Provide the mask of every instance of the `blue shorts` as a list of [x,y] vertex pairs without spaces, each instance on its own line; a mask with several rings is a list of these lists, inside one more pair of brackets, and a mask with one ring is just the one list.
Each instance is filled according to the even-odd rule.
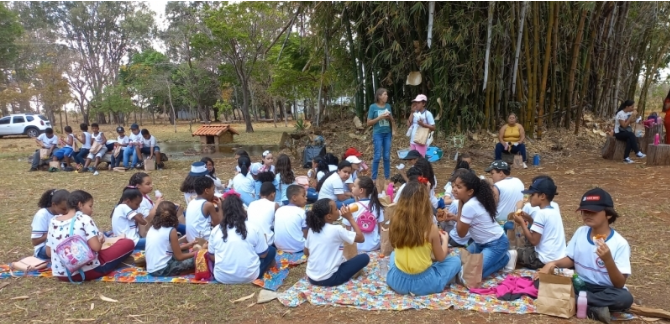
[[[150,147],[142,147],[140,150],[141,153],[144,154],[151,154]],[[153,149],[154,153],[156,152],[160,152],[160,148],[158,146],[154,146]]]
[[62,160],[65,157],[71,157],[73,153],[73,149],[69,147],[64,147],[59,149],[57,149],[54,153],[53,151],[53,156],[57,157],[58,160]]

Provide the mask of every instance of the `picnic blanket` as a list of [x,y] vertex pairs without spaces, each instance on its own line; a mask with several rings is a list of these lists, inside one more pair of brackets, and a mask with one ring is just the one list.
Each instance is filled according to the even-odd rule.
[[[468,310],[489,313],[500,313],[531,314],[536,313],[534,300],[526,296],[514,301],[500,301],[495,296],[470,293],[466,288],[460,285],[452,284],[443,293],[424,296],[400,295],[393,292],[379,276],[379,255],[375,252],[368,253],[372,260],[364,270],[365,274],[342,285],[334,287],[323,287],[311,285],[306,278],[300,279],[295,285],[279,295],[278,300],[284,305],[290,307],[296,307],[305,302],[321,306],[326,305],[351,307],[364,310],[395,310],[418,309],[443,310],[453,308],[459,310]],[[501,272],[496,274],[483,283],[482,288],[493,288],[503,281],[506,275]],[[612,313],[613,319],[622,320],[634,319],[633,315],[625,313]],[[534,270],[519,269],[513,273],[518,276],[532,277]]]
[[[193,274],[169,277],[155,277],[148,274],[145,269],[136,266],[132,264],[124,264],[123,266],[107,275],[97,279],[97,281],[110,282],[133,283],[183,283],[204,284],[219,283],[216,281],[201,281],[195,280]],[[275,258],[276,262],[276,266],[269,270],[262,279],[255,280],[253,284],[263,288],[275,291],[281,286],[288,275],[289,267],[297,265],[306,262],[306,258],[303,253],[286,253],[279,250]],[[49,267],[39,271],[31,271],[25,274],[21,271],[12,271],[10,265],[0,265],[0,279],[25,276],[30,277],[53,277]],[[143,256],[144,251],[135,251],[132,257],[138,257]]]

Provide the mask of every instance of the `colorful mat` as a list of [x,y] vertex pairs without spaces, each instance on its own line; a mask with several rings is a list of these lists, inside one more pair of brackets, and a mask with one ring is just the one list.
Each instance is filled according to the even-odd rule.
[[[201,281],[195,280],[193,274],[184,275],[172,277],[155,277],[148,274],[144,268],[137,267],[133,265],[125,265],[108,275],[96,280],[106,282],[139,283],[185,283],[202,284],[219,283],[215,281]],[[306,262],[306,258],[303,253],[286,253],[278,251],[275,258],[276,262],[276,266],[271,269],[265,274],[263,279],[257,279],[252,283],[263,288],[275,291],[281,286],[288,275],[289,267],[297,265]],[[25,274],[21,271],[12,271],[10,265],[0,265],[0,279],[25,276],[30,277],[47,277],[51,278],[52,274],[49,268],[38,271],[31,271]],[[144,252],[140,251],[136,251],[132,257],[138,257],[142,256]]]
[[[532,314],[536,312],[533,299],[526,297],[510,302],[498,300],[495,296],[488,296],[469,293],[464,286],[453,284],[442,293],[426,296],[416,296],[400,295],[393,292],[379,276],[378,256],[376,252],[369,253],[371,259],[370,264],[364,269],[365,274],[340,286],[334,287],[321,287],[311,285],[305,277],[279,296],[278,300],[287,307],[296,307],[305,302],[320,306],[327,305],[351,307],[364,310],[395,310],[418,309],[445,310],[452,307],[458,310],[468,310],[489,313],[499,313]],[[496,286],[504,280],[504,274],[500,273],[484,282],[482,287],[487,288]],[[611,315],[618,320],[627,320],[635,318],[632,314],[617,313]],[[514,272],[515,275],[524,276],[532,276],[534,271],[521,269]]]

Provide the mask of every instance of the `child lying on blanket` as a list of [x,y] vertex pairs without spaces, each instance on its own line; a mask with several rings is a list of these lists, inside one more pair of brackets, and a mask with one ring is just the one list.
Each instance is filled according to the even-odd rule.
[[[188,252],[188,249],[196,245],[196,241],[182,245],[180,244],[176,229],[179,224],[177,213],[178,206],[171,202],[167,201],[163,201],[158,205],[153,219],[152,226],[149,230],[146,237],[146,251],[145,255],[146,259],[147,271],[151,276],[174,276],[189,272],[193,272],[195,268],[195,264],[194,260],[195,252]],[[199,246],[195,246],[194,251],[199,250]]]
[[[355,274],[368,265],[370,258],[367,254],[360,254],[346,261],[343,258],[342,244],[364,243],[365,237],[354,220],[348,206],[343,206],[338,213],[335,201],[328,198],[324,198],[317,201],[307,213],[307,223],[309,230],[305,243],[304,252],[308,259],[306,273],[310,282],[314,285],[329,287],[340,285],[350,280]],[[332,224],[340,217],[340,213],[351,225],[355,232],[348,231],[341,226]]]
[[62,189],[49,189],[43,193],[37,205],[41,208],[34,215],[32,223],[31,241],[34,247],[34,256],[44,260],[50,259],[46,252],[46,245],[48,229],[51,219],[57,215],[62,215],[68,213],[68,208],[67,201],[70,193],[66,190]]
[[619,217],[615,210],[612,198],[604,189],[596,188],[586,192],[583,196],[579,208],[585,225],[577,229],[567,247],[567,256],[555,262],[549,262],[539,273],[553,273],[554,267],[569,268],[574,267],[575,271],[585,283],[588,304],[587,313],[588,317],[608,324],[611,318],[610,311],[624,311],[631,307],[633,300],[631,293],[625,287],[626,279],[631,275],[630,254],[630,245],[620,234],[609,226]]

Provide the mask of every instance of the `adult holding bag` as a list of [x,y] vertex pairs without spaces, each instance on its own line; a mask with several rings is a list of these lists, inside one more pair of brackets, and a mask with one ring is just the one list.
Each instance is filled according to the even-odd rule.
[[428,145],[427,144],[431,132],[435,130],[435,122],[432,113],[426,109],[427,103],[427,97],[420,93],[412,102],[412,113],[407,122],[409,128],[408,133],[410,137],[410,149],[418,151],[422,157],[425,157]]
[[627,100],[622,102],[615,117],[615,122],[614,135],[617,140],[626,142],[626,145],[624,153],[624,163],[634,163],[629,157],[631,150],[635,151],[637,157],[644,158],[646,155],[641,152],[638,146],[637,140],[631,126],[635,121],[637,114],[634,108],[634,100]]

